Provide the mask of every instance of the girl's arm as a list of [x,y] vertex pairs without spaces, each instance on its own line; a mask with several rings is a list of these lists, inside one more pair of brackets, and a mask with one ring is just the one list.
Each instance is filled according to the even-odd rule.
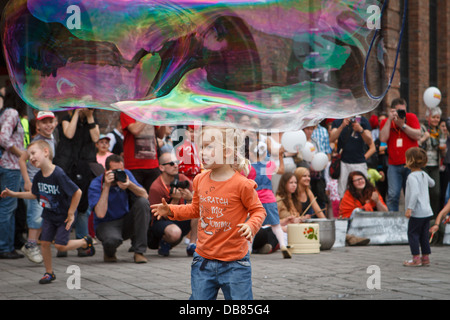
[[323,212],[319,205],[318,204],[314,196],[314,195],[310,189],[309,188],[307,192],[311,203],[312,203],[312,207],[316,215],[320,218],[321,218],[325,219],[326,217]]
[[429,232],[434,233],[438,231],[439,227],[440,224],[443,219],[450,211],[450,201],[448,201],[446,205],[444,207],[439,213],[435,221],[435,224],[430,228]]
[[284,174],[285,170],[284,159],[284,154],[285,150],[284,147],[281,146],[279,150],[279,165],[278,169],[276,173],[281,175]]
[[19,159],[19,163],[20,169],[21,174],[24,180],[24,190],[26,191],[30,191],[32,186],[32,183],[29,177],[26,165],[27,160],[29,159],[29,155],[27,151],[24,151]]
[[66,138],[71,139],[74,137],[76,130],[79,117],[80,109],[76,109],[74,112],[70,121],[63,121],[62,124],[63,132],[66,137]]

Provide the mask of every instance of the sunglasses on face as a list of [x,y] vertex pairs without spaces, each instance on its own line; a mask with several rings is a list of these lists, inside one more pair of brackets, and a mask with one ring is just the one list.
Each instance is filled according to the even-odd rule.
[[179,163],[179,161],[172,161],[170,162],[164,163],[162,164],[163,166],[168,165],[172,166],[180,164]]

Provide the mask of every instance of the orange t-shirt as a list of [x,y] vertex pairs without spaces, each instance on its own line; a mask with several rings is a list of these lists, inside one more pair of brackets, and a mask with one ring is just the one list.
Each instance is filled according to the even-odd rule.
[[[340,215],[344,218],[350,218],[351,215],[354,209],[359,208],[363,210],[364,211],[373,212],[371,211],[376,211],[376,204],[374,201],[370,200],[370,202],[363,205],[360,201],[354,198],[351,194],[349,190],[347,190],[344,195],[341,201],[339,209],[340,213]],[[379,196],[379,200],[385,205],[383,199],[380,194]]]
[[169,205],[174,215],[173,220],[186,220],[199,218],[197,247],[196,252],[203,257],[210,260],[233,261],[242,259],[248,253],[248,241],[237,231],[241,228],[236,225],[246,223],[251,227],[253,237],[258,232],[266,216],[266,212],[261,203],[256,191],[256,183],[248,179],[237,172],[229,179],[225,181],[213,181],[210,177],[210,170],[196,176],[193,182],[194,196],[191,204],[185,205]]

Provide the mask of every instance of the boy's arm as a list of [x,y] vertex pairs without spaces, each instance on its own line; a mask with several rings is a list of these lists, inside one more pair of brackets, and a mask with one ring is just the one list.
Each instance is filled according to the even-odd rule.
[[69,230],[71,226],[75,219],[74,214],[75,216],[75,211],[76,211],[82,195],[82,192],[79,188],[72,196],[72,198],[70,206],[68,210],[68,213],[66,221],[65,219],[66,225],[66,230]]
[[28,199],[33,200],[38,198],[30,191],[20,192],[16,192],[12,191],[7,188],[4,189],[1,194],[1,198],[10,197],[25,199]]

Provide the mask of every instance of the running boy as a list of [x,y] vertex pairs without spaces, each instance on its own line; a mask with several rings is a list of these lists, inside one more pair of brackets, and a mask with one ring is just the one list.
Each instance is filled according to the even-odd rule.
[[1,197],[13,197],[25,199],[37,199],[39,203],[44,209],[42,215],[43,220],[42,224],[41,243],[43,259],[46,271],[43,278],[38,282],[41,284],[46,284],[56,279],[52,266],[51,253],[51,243],[54,239],[56,249],[60,251],[74,250],[80,247],[88,249],[91,257],[95,252],[91,237],[87,236],[82,239],[73,240],[69,240],[71,227],[75,219],[75,212],[81,197],[81,191],[66,175],[62,169],[52,163],[53,155],[50,145],[45,140],[38,140],[31,143],[28,147],[31,163],[40,170],[34,177],[31,191],[21,192],[14,192],[8,189],[2,190]]
[[[31,261],[35,263],[42,263],[43,259],[37,244],[41,231],[42,219],[41,217],[43,209],[39,204],[39,202],[34,200],[26,200],[27,208],[28,239],[26,244],[20,249],[27,257]],[[53,112],[43,111],[39,111],[36,117],[36,123],[37,135],[33,138],[32,142],[38,140],[44,140],[49,144],[54,155],[56,142],[53,136],[53,133],[56,126],[56,120]],[[40,170],[32,165],[30,160],[29,152],[23,152],[19,160],[19,163],[22,176],[24,180],[24,191],[31,191],[32,185],[32,181],[36,173]]]

